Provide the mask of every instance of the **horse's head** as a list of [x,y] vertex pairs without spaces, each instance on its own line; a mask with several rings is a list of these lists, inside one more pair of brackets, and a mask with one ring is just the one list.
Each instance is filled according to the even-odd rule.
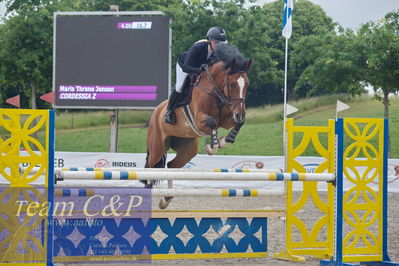
[[245,118],[246,108],[245,103],[246,99],[247,89],[249,85],[249,81],[247,71],[250,68],[252,61],[251,59],[246,60],[242,65],[238,65],[233,58],[233,60],[226,72],[224,85],[223,88],[223,92],[226,97],[228,102],[228,106],[231,110],[233,118],[236,123],[243,123]]
[[245,104],[247,89],[249,85],[249,81],[247,73],[252,63],[252,59],[246,59],[238,50],[235,46],[220,44],[215,53],[216,60],[220,61],[224,64],[221,65],[222,70],[217,77],[220,80],[215,80],[216,83],[220,84],[219,87],[224,96],[220,103],[230,109],[234,122],[239,123],[243,123],[245,118],[246,109]]

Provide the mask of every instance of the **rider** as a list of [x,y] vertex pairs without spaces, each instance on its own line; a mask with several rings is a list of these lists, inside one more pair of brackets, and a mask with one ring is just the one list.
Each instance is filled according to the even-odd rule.
[[175,124],[174,114],[174,110],[176,106],[177,101],[182,93],[184,83],[186,79],[189,74],[198,74],[204,70],[204,68],[211,60],[212,55],[216,48],[219,43],[227,43],[226,36],[224,29],[218,26],[214,26],[209,29],[206,36],[208,38],[205,40],[200,40],[193,44],[189,50],[181,54],[176,64],[176,81],[175,90],[173,90],[169,98],[168,104],[167,111],[165,115],[164,121],[173,125]]

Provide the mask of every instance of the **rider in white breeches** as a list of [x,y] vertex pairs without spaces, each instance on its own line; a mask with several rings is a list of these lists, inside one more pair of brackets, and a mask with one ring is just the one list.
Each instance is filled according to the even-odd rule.
[[205,66],[209,64],[212,60],[212,56],[214,51],[219,43],[227,43],[226,36],[224,29],[218,26],[216,26],[209,29],[207,33],[207,39],[198,41],[192,45],[190,49],[180,55],[176,64],[176,81],[175,90],[173,90],[169,98],[167,110],[166,114],[164,119],[166,123],[175,124],[174,111],[176,107],[177,102],[184,88],[183,87],[186,79],[189,74],[198,74],[203,71]]

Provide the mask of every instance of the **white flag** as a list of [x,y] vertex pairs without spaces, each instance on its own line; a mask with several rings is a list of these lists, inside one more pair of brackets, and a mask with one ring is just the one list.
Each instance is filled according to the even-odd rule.
[[288,39],[291,37],[292,31],[292,12],[294,8],[293,4],[293,0],[284,0],[284,5],[283,22],[282,26],[283,28],[282,35]]
[[288,104],[287,105],[287,115],[289,115],[298,111],[299,110],[295,107]]
[[339,112],[350,108],[350,106],[338,100],[337,101],[337,105],[336,110],[337,114]]

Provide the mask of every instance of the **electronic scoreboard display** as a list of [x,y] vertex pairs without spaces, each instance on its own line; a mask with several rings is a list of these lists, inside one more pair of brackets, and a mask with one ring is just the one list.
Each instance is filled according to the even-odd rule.
[[53,89],[55,93],[55,108],[124,109],[153,108],[163,101],[168,98],[170,85],[171,32],[170,27],[170,19],[160,12],[148,12],[140,14],[133,12],[56,12],[54,16],[54,54],[53,77]]

